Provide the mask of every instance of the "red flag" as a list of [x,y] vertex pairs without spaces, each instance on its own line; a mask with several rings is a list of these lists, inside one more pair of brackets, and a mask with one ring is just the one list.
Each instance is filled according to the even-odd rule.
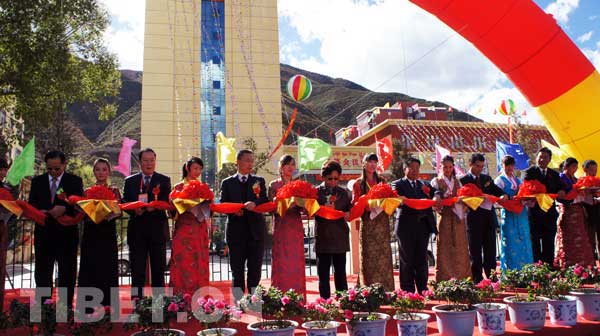
[[390,137],[386,137],[381,140],[376,140],[376,151],[379,158],[377,169],[378,173],[383,173],[389,166],[393,160],[393,149],[392,142]]

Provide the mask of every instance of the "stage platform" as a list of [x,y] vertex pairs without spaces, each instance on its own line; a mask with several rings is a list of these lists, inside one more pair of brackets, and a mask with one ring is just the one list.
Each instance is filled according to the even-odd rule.
[[[582,336],[600,336],[600,322],[587,321],[579,318],[577,326],[571,327],[563,327],[551,325],[549,317],[547,314],[545,327],[540,331],[535,332],[519,330],[513,327],[508,318],[507,313],[506,335],[536,335],[553,336],[557,335]],[[28,301],[29,296],[33,290],[26,289],[24,290],[13,290],[7,291],[5,298],[5,309],[7,308],[10,301],[16,298],[24,302]],[[244,336],[251,334],[246,328],[249,323],[257,322],[257,318],[245,314],[241,321],[233,323],[229,326],[238,330],[238,335]],[[442,302],[437,301],[432,301],[427,304],[426,313],[431,315],[428,325],[428,335],[440,335],[438,331],[434,313],[431,311],[431,307]],[[310,275],[307,279],[307,292],[308,300],[311,301],[318,297],[318,278]],[[188,336],[195,335],[201,329],[199,324],[196,320],[186,323],[173,325],[173,328],[184,330]],[[230,285],[229,281],[211,283],[215,291],[223,293],[226,299],[230,300],[231,298],[229,293]],[[129,297],[129,287],[122,287],[120,291],[121,302],[126,312],[127,310],[126,306],[131,304]],[[114,327],[110,335],[130,335],[132,332],[125,331],[120,323],[114,323]],[[396,325],[394,320],[389,320],[387,327],[386,335],[397,335]],[[11,330],[6,333],[11,336],[24,335],[28,335],[28,330]],[[64,326],[60,326],[56,333],[68,335],[69,333]],[[338,330],[338,335],[346,335],[346,328],[343,323]],[[349,276],[349,286],[356,284],[356,276]],[[383,307],[382,311],[391,315],[393,314],[391,307]],[[305,335],[306,333],[302,328],[296,330],[295,335]],[[264,280],[260,283],[268,287],[270,284],[269,280]],[[480,335],[476,325],[475,324],[473,335]],[[396,288],[399,288],[397,273],[396,275]],[[333,289],[333,278],[332,281],[332,291]],[[297,322],[302,322],[298,318]]]

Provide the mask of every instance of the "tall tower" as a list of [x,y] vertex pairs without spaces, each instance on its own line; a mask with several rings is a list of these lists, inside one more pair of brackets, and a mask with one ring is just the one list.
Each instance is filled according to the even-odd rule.
[[250,137],[257,141],[259,151],[267,151],[275,146],[281,136],[282,130],[277,0],[146,0],[141,127],[141,147],[152,147],[157,153],[157,171],[167,174],[175,181],[180,180],[182,164],[192,155],[201,157],[205,165],[202,180],[212,184],[216,173],[220,167],[216,167],[215,134],[220,131],[228,137],[235,137],[237,148],[241,150],[241,140]]

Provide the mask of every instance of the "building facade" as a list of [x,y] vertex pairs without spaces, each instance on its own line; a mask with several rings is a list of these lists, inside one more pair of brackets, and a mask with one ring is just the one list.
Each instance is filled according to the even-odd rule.
[[202,180],[212,184],[220,167],[216,167],[215,135],[220,131],[228,137],[236,139],[236,148],[241,148],[242,141],[247,137],[256,140],[259,151],[269,151],[275,146],[282,134],[282,126],[277,6],[276,0],[237,0],[233,1],[213,0],[147,0],[144,45],[144,70],[142,98],[141,147],[152,147],[157,153],[157,171],[168,174],[174,180],[180,179],[182,163],[192,155],[201,157],[205,165]]

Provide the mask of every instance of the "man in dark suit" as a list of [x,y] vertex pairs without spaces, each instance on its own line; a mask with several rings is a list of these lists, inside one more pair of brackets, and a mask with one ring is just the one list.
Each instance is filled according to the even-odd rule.
[[[553,205],[547,212],[543,211],[535,201],[535,205],[529,211],[529,219],[532,243],[533,257],[535,262],[540,261],[553,265],[554,260],[554,246],[557,229],[558,212]],[[537,180],[546,186],[547,193],[551,193],[558,194],[558,198],[564,198],[564,192],[558,172],[547,167],[551,160],[552,154],[550,149],[544,147],[538,150],[536,158],[536,165],[529,167],[524,173],[523,180]]]
[[[422,293],[427,287],[428,271],[427,250],[430,234],[436,232],[436,228],[434,216],[432,209],[418,210],[403,205],[396,211],[395,226],[395,233],[399,243],[399,271],[401,289],[408,292],[415,292],[415,284],[418,293]],[[435,196],[433,188],[419,179],[421,161],[415,158],[410,158],[406,161],[404,170],[406,177],[392,182],[392,186],[401,197],[413,199],[434,198],[439,201],[439,196]]]
[[[142,297],[146,275],[146,263],[149,256],[151,271],[151,283],[154,295],[160,293],[165,286],[164,275],[166,264],[166,243],[169,239],[168,219],[165,212],[151,207],[146,207],[129,212],[130,216],[127,233],[127,239],[132,275],[132,298]],[[168,202],[171,189],[170,177],[155,172],[156,162],[156,154],[150,147],[140,151],[138,155],[141,172],[127,177],[125,181],[122,202],[132,202],[136,201],[149,202],[156,200]]]
[[[67,289],[67,298],[60,297],[61,291],[59,291],[59,301],[66,302],[67,308],[72,309],[77,267],[77,253],[79,238],[77,225],[64,226],[55,219],[63,215],[76,216],[76,209],[65,201],[66,197],[73,195],[83,196],[83,183],[80,177],[65,172],[67,161],[64,153],[57,151],[50,151],[45,156],[44,160],[46,165],[47,173],[37,176],[32,179],[29,197],[29,203],[34,207],[46,213],[47,217],[44,225],[35,224],[34,236],[35,264],[35,280],[37,289],[52,288],[54,267],[55,261],[58,265],[58,287]],[[47,298],[43,297],[42,302]]]
[[[265,220],[264,215],[252,211],[256,206],[268,202],[264,178],[251,174],[254,163],[254,153],[249,150],[242,150],[237,153],[237,164],[238,170],[236,174],[227,178],[222,181],[220,191],[220,202],[244,203],[244,208],[237,213],[228,216],[226,232],[226,238],[229,248],[229,255],[233,278],[232,287],[233,295],[236,301],[242,297],[246,288],[250,294],[259,283],[261,276],[261,269],[264,251],[265,229]],[[247,264],[247,282],[245,282],[244,275],[246,262]]]
[[[474,211],[469,209],[466,217],[467,231],[467,235],[473,280],[476,284],[483,279],[482,271],[489,276],[492,271],[496,269],[496,236],[497,222],[496,213],[491,202],[486,200]],[[490,176],[482,173],[485,161],[483,154],[476,153],[471,156],[470,163],[470,171],[459,180],[463,186],[470,183],[474,184],[486,194],[496,196],[502,199],[508,199],[504,192],[494,182]]]

